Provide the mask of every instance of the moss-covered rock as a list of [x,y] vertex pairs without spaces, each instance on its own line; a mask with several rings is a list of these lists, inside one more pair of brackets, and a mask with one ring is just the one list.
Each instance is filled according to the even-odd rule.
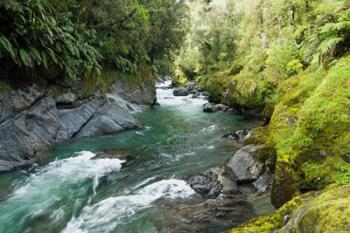
[[345,186],[331,187],[322,192],[311,192],[295,198],[287,203],[273,214],[269,216],[264,216],[250,221],[228,232],[229,233],[268,233],[272,232],[289,233],[335,233],[333,232],[341,233],[350,232],[350,185]]
[[350,56],[341,59],[327,71],[322,70],[308,71],[286,81],[281,86],[282,98],[276,107],[269,126],[269,138],[266,140],[271,142],[276,151],[277,157],[275,171],[275,180],[272,192],[272,201],[277,208],[301,192],[312,190],[320,190],[332,183],[345,184],[350,183],[350,165],[347,159],[350,149]]

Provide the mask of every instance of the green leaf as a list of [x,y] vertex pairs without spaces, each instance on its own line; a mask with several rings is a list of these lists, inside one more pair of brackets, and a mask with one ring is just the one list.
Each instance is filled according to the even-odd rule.
[[16,58],[16,54],[14,49],[11,43],[6,37],[2,36],[0,38],[0,46],[1,44],[3,48],[9,53],[13,60],[17,59]]
[[24,49],[20,49],[19,52],[20,57],[23,65],[32,67],[32,60],[28,52]]

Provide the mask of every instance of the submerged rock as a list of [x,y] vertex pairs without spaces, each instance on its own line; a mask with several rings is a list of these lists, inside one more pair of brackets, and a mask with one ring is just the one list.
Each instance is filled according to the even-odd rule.
[[173,90],[174,97],[175,96],[188,96],[190,93],[188,89],[186,87],[182,86],[180,87],[178,87]]
[[237,181],[241,183],[255,181],[260,175],[263,169],[263,163],[257,159],[257,154],[260,150],[264,148],[264,146],[251,145],[247,145],[242,148],[236,152],[226,165],[230,168],[231,168],[233,172],[236,176],[237,177]]

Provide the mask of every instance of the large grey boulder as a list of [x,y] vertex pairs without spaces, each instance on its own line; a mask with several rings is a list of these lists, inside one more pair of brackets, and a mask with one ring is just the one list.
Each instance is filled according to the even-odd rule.
[[257,154],[260,150],[264,148],[264,146],[258,145],[247,145],[242,148],[236,152],[226,165],[231,169],[236,176],[237,177],[237,181],[242,183],[245,182],[249,182],[254,181],[261,175],[263,168],[263,162],[262,162],[257,159]]
[[55,102],[52,97],[46,97],[41,99],[34,105],[30,108],[22,112],[15,117],[3,122],[0,126],[0,171],[7,171],[19,166],[28,165],[34,157],[37,151],[43,150],[48,148],[55,142],[57,133],[58,133],[60,126],[59,118]]
[[132,129],[141,127],[141,123],[137,120],[135,116],[126,109],[120,106],[116,100],[112,98],[108,98],[108,99],[97,111],[94,115],[80,130],[74,137],[85,137],[98,136],[108,134],[118,133],[119,132],[126,129]]

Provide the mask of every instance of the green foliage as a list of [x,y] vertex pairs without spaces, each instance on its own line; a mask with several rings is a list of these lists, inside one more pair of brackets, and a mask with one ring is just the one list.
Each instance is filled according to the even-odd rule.
[[[67,0],[28,0],[24,1],[16,0],[2,0],[0,4],[0,60],[10,67],[7,71],[19,69],[25,71],[29,74],[48,73],[57,77],[65,76],[75,80],[90,76],[99,76],[103,68],[109,68],[128,73],[136,73],[139,64],[147,64],[160,72],[168,72],[173,59],[172,54],[182,44],[185,29],[183,27],[186,15],[186,7],[183,1],[169,0],[164,1],[154,0],[150,1],[134,0],[130,1],[118,0],[95,0],[89,1]],[[56,74],[51,74],[50,70],[56,70]]]
[[0,3],[0,14],[4,16],[0,18],[0,24],[8,26],[0,28],[0,59],[5,61],[10,59],[18,66],[25,69],[33,69],[35,68],[46,69],[50,66],[57,66],[70,78],[75,79],[100,72],[101,68],[99,61],[101,57],[97,50],[85,38],[93,36],[93,31],[88,31],[83,34],[73,30],[73,23],[68,15],[61,14],[54,11],[52,5],[46,1],[37,0],[29,1],[25,4],[19,2],[14,0],[5,0]]
[[[232,104],[251,105],[271,105],[277,101],[278,95],[275,89],[282,81],[297,75],[310,67],[315,70],[321,65],[327,68],[339,57],[349,51],[350,37],[350,9],[348,0],[324,0],[320,1],[284,0],[240,0],[236,1],[230,0],[223,1],[213,0],[191,2],[189,5],[191,9],[191,28],[187,40],[177,61],[177,73],[189,79],[204,75],[215,79],[219,76],[228,82],[221,94],[226,93],[221,100]],[[241,68],[231,73],[232,66]],[[211,83],[223,83],[216,80]],[[209,91],[216,88],[211,88],[207,85]]]

